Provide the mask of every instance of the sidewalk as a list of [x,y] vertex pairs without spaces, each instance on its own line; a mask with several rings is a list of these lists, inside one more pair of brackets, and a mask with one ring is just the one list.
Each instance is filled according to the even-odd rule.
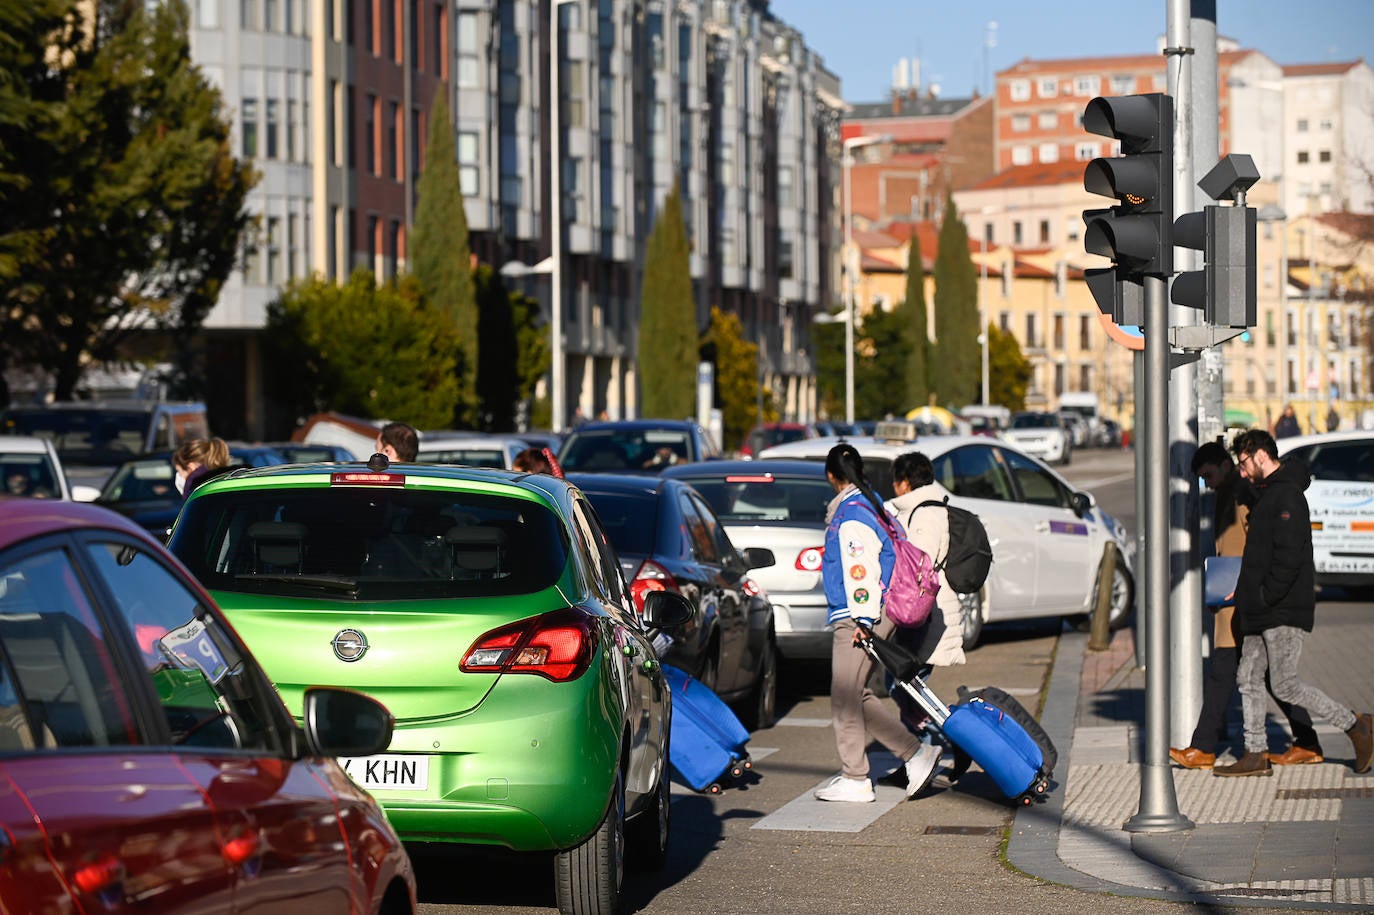
[[[1326,724],[1316,724],[1328,760],[1322,764],[1276,767],[1273,777],[1215,778],[1210,771],[1171,768],[1180,812],[1196,825],[1193,829],[1169,833],[1130,833],[1121,827],[1139,808],[1144,719],[1145,670],[1136,667],[1131,630],[1117,631],[1107,652],[1088,652],[1086,634],[1073,632],[1061,635],[1041,722],[1060,751],[1056,788],[1046,802],[1018,810],[1006,854],[1012,866],[1036,877],[1088,891],[1217,905],[1347,911],[1374,909],[1374,774],[1355,775],[1351,766],[1352,750],[1347,736]],[[1362,650],[1334,650],[1320,654],[1321,685],[1337,699],[1365,711],[1371,673],[1359,661],[1368,657]],[[1367,646],[1374,642],[1374,620],[1342,631],[1341,636]],[[1288,743],[1271,718],[1271,747],[1277,751]],[[1305,650],[1305,670],[1319,659]],[[1239,714],[1231,726],[1239,749]],[[1329,678],[1345,686],[1326,686]]]

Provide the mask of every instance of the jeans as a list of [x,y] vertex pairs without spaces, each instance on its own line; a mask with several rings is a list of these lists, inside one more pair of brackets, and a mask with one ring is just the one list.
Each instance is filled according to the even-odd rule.
[[[1218,750],[1227,738],[1226,714],[1230,699],[1237,686],[1237,673],[1241,652],[1241,648],[1231,647],[1213,648],[1210,665],[1204,678],[1202,704],[1197,725],[1189,745],[1207,751]],[[1294,745],[1321,754],[1322,749],[1306,708],[1276,699],[1276,703],[1288,720]],[[1274,689],[1266,683],[1272,696]]]
[[1247,752],[1266,752],[1268,748],[1265,729],[1266,712],[1265,675],[1267,670],[1274,696],[1281,701],[1306,708],[1314,715],[1347,732],[1354,725],[1357,718],[1351,709],[1336,702],[1323,692],[1298,680],[1298,669],[1305,632],[1300,627],[1278,626],[1264,630],[1262,634],[1248,634],[1244,636],[1238,678],[1242,701],[1245,748]]

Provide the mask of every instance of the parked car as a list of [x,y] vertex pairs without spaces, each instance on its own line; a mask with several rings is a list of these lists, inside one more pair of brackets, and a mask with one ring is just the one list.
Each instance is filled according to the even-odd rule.
[[0,436],[0,495],[22,496],[30,498],[91,501],[99,492],[91,487],[70,487],[59,456],[50,439],[30,436]]
[[370,457],[371,451],[366,455],[356,455],[347,448],[341,445],[322,443],[310,443],[286,441],[264,443],[264,447],[270,448],[278,453],[289,463],[340,462],[352,462]]
[[709,503],[736,549],[765,548],[774,554],[775,564],[750,571],[750,576],[767,593],[773,609],[773,619],[778,649],[784,660],[831,658],[831,637],[826,627],[827,605],[820,566],[824,548],[826,507],[835,494],[819,460],[766,460],[705,462],[666,469],[661,476],[689,484]]
[[1367,591],[1374,588],[1374,432],[1357,430],[1283,438],[1277,441],[1280,458],[1297,457],[1307,462],[1311,471],[1311,482],[1305,493],[1310,508],[1315,568],[1318,584],[1353,587]]
[[635,472],[653,473],[673,464],[719,458],[719,450],[706,431],[697,422],[682,420],[626,420],[586,422],[574,429],[564,442],[557,459],[564,472]]
[[1070,433],[1058,413],[1023,411],[1013,415],[1009,427],[1001,433],[1002,439],[1016,446],[1026,453],[1049,463],[1067,465],[1071,461],[1073,445]]
[[1089,440],[1090,432],[1088,424],[1082,415],[1070,410],[1060,410],[1058,415],[1064,425],[1069,431],[1073,448],[1084,448],[1096,443]]
[[448,465],[388,464],[374,456],[369,465],[290,465],[241,471],[205,482],[189,496],[168,546],[210,590],[255,652],[289,708],[298,712],[311,684],[348,684],[383,701],[398,718],[389,751],[369,764],[346,760],[349,771],[379,799],[396,831],[407,841],[503,845],[515,851],[554,852],[558,906],[565,912],[614,911],[621,888],[621,851],[650,866],[662,866],[668,839],[669,795],[667,756],[672,698],[652,647],[652,628],[673,630],[688,620],[692,607],[678,594],[652,596],[637,614],[609,540],[582,492],[554,476]]
[[394,721],[381,704],[352,690],[313,687],[300,696],[301,725],[294,722],[266,676],[210,597],[162,547],[129,520],[89,504],[0,500],[0,771],[5,880],[0,880],[0,910],[8,912],[75,912],[138,911],[228,913],[266,910],[394,915],[415,912],[415,881],[407,852],[377,803],[350,780],[334,757],[364,757],[386,750]]
[[740,450],[740,458],[751,459],[766,447],[786,442],[814,436],[818,434],[813,427],[803,423],[789,422],[774,422],[757,425],[747,434]]
[[0,433],[34,436],[50,439],[56,448],[71,483],[99,489],[118,465],[131,457],[158,450],[173,450],[185,441],[209,436],[204,403],[132,400],[124,401],[111,400],[14,405],[0,413]]
[[681,481],[640,475],[573,474],[569,479],[584,492],[600,518],[616,552],[637,608],[655,591],[668,590],[686,596],[696,610],[692,622],[678,630],[664,661],[687,671],[727,701],[739,707],[744,724],[751,729],[772,726],[776,708],[777,670],[776,634],[771,603],[756,600],[758,574],[776,561],[770,550],[757,548],[738,550],[703,496]]
[[[862,456],[868,480],[885,500],[893,497],[892,461],[900,454],[919,449],[932,459],[936,481],[950,494],[950,502],[980,515],[994,549],[994,562],[987,582],[978,594],[960,596],[964,606],[964,643],[969,649],[978,642],[984,622],[1059,616],[1085,626],[1096,601],[1097,583],[1107,543],[1115,543],[1120,559],[1113,567],[1110,620],[1115,629],[1126,624],[1133,606],[1135,545],[1120,524],[1098,507],[1091,493],[1079,491],[1043,463],[1010,444],[984,436],[935,435],[903,440],[853,441]],[[815,439],[778,446],[764,451],[762,458],[823,460],[838,439]]]
[[[130,518],[160,539],[165,539],[182,506],[183,498],[176,488],[172,452],[159,452],[124,462],[114,472],[94,500],[97,504]],[[230,467],[260,467],[287,463],[285,456],[274,447],[230,442]]]
[[511,469],[515,456],[531,446],[524,439],[513,436],[495,435],[471,431],[427,431],[420,434],[418,461],[424,463],[440,463],[482,467]]

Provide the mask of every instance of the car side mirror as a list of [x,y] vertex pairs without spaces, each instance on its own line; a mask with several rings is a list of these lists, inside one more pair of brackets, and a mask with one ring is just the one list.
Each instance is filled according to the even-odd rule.
[[1072,494],[1072,506],[1076,515],[1081,518],[1087,515],[1095,506],[1095,498],[1089,493],[1079,491]]
[[759,547],[748,547],[741,552],[747,569],[754,569],[770,567],[777,563],[774,554],[770,549]]
[[695,614],[695,609],[692,603],[680,593],[662,590],[648,591],[645,599],[642,618],[646,628],[662,630],[666,631],[678,628],[691,621]]
[[328,687],[309,687],[304,694],[304,727],[308,745],[314,754],[324,756],[368,756],[383,752],[389,747],[394,727],[394,717],[380,702],[362,693],[347,689]]

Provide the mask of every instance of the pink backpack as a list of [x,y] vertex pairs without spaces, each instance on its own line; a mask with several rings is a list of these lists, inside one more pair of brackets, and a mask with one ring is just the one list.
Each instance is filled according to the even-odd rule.
[[896,625],[904,627],[918,627],[924,625],[931,615],[939,588],[939,575],[932,557],[908,539],[900,525],[893,524],[885,512],[878,518],[892,541],[895,559],[892,573],[885,591],[883,607],[884,612]]

